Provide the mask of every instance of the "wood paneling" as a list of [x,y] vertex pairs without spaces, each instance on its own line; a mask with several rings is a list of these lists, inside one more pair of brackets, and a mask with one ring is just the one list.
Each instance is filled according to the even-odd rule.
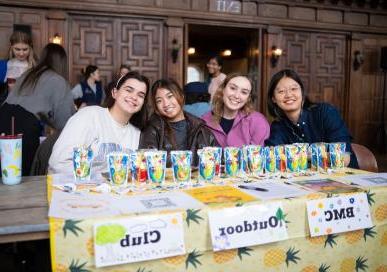
[[85,16],[75,15],[70,17],[70,35],[71,39],[69,48],[71,56],[70,69],[70,81],[74,84],[79,81],[81,73],[81,69],[90,64],[98,66],[101,72],[102,79],[105,84],[114,78],[114,73],[121,64],[127,64],[134,70],[148,76],[152,82],[162,76],[162,68],[161,57],[163,48],[162,44],[162,22],[157,20],[147,20],[135,18],[124,18],[97,16]]
[[[381,47],[387,46],[387,36],[379,36],[363,35],[353,39],[352,44],[351,60],[353,61],[355,51],[360,51],[364,57],[364,62],[357,71],[351,69],[350,91],[349,104],[349,125],[356,142],[367,146],[374,149],[375,151],[380,152],[386,148],[381,146],[383,134],[383,128],[387,126],[387,114],[384,117],[385,124],[382,123],[382,104],[387,102],[382,100],[383,92],[383,73],[380,67],[380,55]],[[386,106],[385,113],[387,113],[387,104]],[[387,141],[385,138],[385,144]]]
[[345,88],[345,76],[346,46],[346,35],[341,35],[287,30],[283,32],[281,45],[284,50],[279,65],[279,67],[293,69],[300,75],[304,82],[308,97],[313,101],[318,102],[327,102],[337,106],[344,114],[346,105]]

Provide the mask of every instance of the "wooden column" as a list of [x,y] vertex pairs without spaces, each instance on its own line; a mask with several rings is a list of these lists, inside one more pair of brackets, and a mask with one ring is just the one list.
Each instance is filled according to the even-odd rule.
[[166,72],[167,77],[173,78],[182,86],[184,82],[184,61],[183,57],[184,49],[184,43],[183,39],[184,35],[184,23],[182,19],[173,17],[175,18],[170,18],[166,21],[167,33],[167,37],[166,54],[164,60],[167,65],[166,69],[167,73]]

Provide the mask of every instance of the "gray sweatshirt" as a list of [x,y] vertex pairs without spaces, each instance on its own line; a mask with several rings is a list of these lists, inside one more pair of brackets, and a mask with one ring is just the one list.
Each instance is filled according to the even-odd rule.
[[[21,106],[30,112],[38,116],[38,112],[47,116],[56,129],[62,129],[65,125],[67,121],[75,111],[75,109],[72,96],[68,82],[60,75],[50,70],[43,73],[38,80],[34,90],[24,90],[22,94],[18,94],[18,91],[22,82],[26,75],[26,72],[17,80],[12,92],[8,96],[6,102],[10,104],[16,104]],[[31,88],[29,85],[27,88]]]

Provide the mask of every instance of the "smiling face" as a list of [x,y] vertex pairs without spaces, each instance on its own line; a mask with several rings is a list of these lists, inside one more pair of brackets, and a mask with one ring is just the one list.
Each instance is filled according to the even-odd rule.
[[221,67],[215,58],[211,58],[208,62],[207,64],[207,68],[210,75],[216,76],[220,73],[222,66]]
[[238,76],[231,79],[226,85],[223,91],[224,114],[226,118],[234,118],[238,111],[244,107],[248,100],[250,96],[252,87],[250,81],[246,77],[242,76]]
[[115,102],[111,109],[117,116],[124,117],[129,120],[132,115],[140,111],[144,103],[145,98],[147,89],[147,87],[145,83],[133,78],[129,78],[124,82],[118,90],[115,87],[112,92],[112,96],[115,100]]
[[278,83],[275,89],[273,94],[272,101],[288,116],[292,115],[301,111],[303,99],[302,94],[301,87],[296,81],[289,77],[283,77]]
[[179,102],[171,91],[165,88],[158,88],[155,95],[155,100],[157,111],[160,115],[165,117],[171,122],[175,122],[180,121],[184,119],[184,114],[182,108],[182,107]]
[[29,45],[24,43],[17,43],[12,45],[12,50],[14,57],[20,61],[27,61],[29,55],[31,50]]

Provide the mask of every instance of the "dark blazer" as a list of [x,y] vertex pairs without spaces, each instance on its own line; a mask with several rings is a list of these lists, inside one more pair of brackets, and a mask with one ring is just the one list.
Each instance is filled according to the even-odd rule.
[[[197,150],[207,146],[219,146],[215,138],[212,133],[206,125],[204,121],[186,112],[183,113],[188,124],[187,133],[187,145],[186,150],[191,150],[193,155],[193,166],[198,164]],[[166,132],[167,126],[166,121],[157,114],[153,114],[148,122],[146,127],[142,131],[140,139],[139,148],[141,149],[155,148],[159,150],[165,150],[169,152],[174,149],[173,145],[168,137]],[[170,162],[169,158],[167,162]]]

